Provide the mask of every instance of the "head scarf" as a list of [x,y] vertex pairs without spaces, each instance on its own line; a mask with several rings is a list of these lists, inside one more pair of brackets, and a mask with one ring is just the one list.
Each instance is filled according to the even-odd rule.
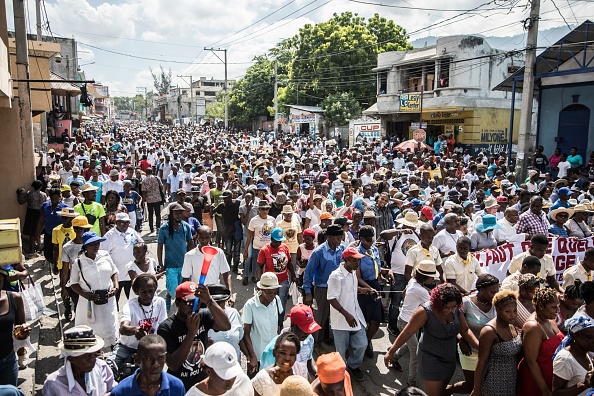
[[570,344],[573,340],[572,336],[585,329],[594,327],[594,320],[590,317],[584,314],[580,314],[579,316],[568,319],[564,322],[565,327],[567,331],[567,334],[562,341],[555,352],[552,359],[564,348]]

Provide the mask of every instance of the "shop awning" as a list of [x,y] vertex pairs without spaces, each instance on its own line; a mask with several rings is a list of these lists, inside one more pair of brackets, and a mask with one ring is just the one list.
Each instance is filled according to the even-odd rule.
[[73,84],[65,82],[63,78],[52,72],[50,72],[51,87],[51,91],[53,95],[73,96],[77,96],[81,94],[80,88]]
[[365,115],[377,115],[379,114],[378,111],[377,103],[374,104],[365,110],[362,111],[362,114]]

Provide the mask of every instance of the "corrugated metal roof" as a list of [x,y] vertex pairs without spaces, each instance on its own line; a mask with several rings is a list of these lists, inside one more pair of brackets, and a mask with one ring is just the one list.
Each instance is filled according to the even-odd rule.
[[63,78],[52,72],[50,72],[51,87],[52,93],[62,93],[66,94],[70,96],[75,96],[80,95],[81,91],[80,88],[73,84],[65,82]]
[[293,105],[284,105],[287,107],[293,108],[304,111],[315,113],[323,113],[323,109],[321,107],[315,106],[311,106]]

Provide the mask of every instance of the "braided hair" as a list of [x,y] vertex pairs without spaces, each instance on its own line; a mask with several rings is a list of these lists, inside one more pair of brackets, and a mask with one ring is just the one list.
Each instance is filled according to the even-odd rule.
[[547,287],[545,288],[538,288],[535,292],[532,300],[533,304],[536,309],[542,309],[548,304],[552,302],[557,298],[557,294],[555,290]]
[[490,274],[482,274],[478,276],[476,283],[476,289],[479,290],[495,285],[499,285],[499,279],[494,276]]
[[574,282],[574,284],[570,285],[565,288],[564,294],[567,299],[574,300],[581,300],[583,299],[582,294],[580,289],[582,284],[581,280],[577,279]]

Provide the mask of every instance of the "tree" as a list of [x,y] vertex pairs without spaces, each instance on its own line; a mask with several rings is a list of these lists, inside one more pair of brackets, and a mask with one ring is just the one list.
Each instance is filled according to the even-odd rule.
[[348,124],[349,120],[359,117],[361,114],[361,107],[359,103],[352,93],[348,92],[330,94],[321,104],[323,110],[324,122],[327,127],[336,126],[340,126]]
[[132,98],[128,97],[115,97],[113,98],[114,102],[114,105],[117,111],[126,110],[132,110]]
[[206,118],[217,119],[224,119],[224,93],[220,92],[212,103],[208,103],[205,110]]
[[159,95],[165,95],[169,93],[171,85],[172,79],[172,72],[170,68],[168,72],[164,70],[162,65],[159,65],[160,69],[160,74],[159,72],[155,73],[152,68],[148,67],[154,80],[154,86]]

